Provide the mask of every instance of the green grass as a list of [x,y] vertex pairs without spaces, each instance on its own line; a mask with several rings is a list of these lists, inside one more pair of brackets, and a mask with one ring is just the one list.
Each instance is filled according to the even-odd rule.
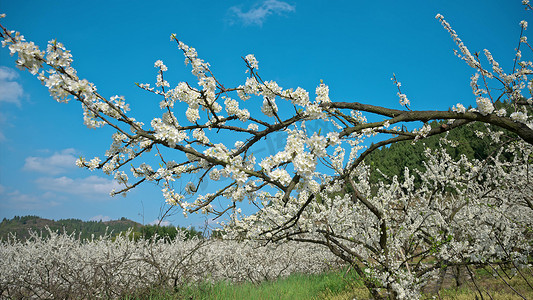
[[[236,284],[232,284],[227,282],[207,283],[182,287],[176,291],[153,290],[145,294],[132,296],[127,298],[128,300],[139,299],[248,299],[252,300],[273,299],[353,299],[355,293],[363,298],[368,299],[368,294],[365,288],[357,281],[353,279],[353,274],[339,270],[316,275],[294,274],[288,277],[272,281],[255,284],[247,282]],[[348,298],[336,298],[338,295],[349,294]]]
[[[248,299],[252,300],[273,299],[317,299],[338,300],[371,299],[370,294],[353,272],[346,273],[346,270],[339,270],[316,275],[295,274],[285,278],[258,284],[248,283],[231,284],[227,282],[207,283],[182,287],[176,291],[160,290],[154,289],[148,292],[124,298],[126,300],[133,300],[148,299],[152,300],[175,299]],[[494,278],[489,274],[482,274],[483,270],[476,270],[479,277],[476,281],[484,292],[483,296],[488,299],[487,291],[493,299],[511,300],[516,299],[523,299],[506,286],[499,278]],[[444,299],[466,300],[475,298],[480,296],[472,283],[467,281],[459,289],[449,284],[439,291],[439,295],[423,295],[422,299]],[[527,299],[533,299],[533,291],[521,277],[515,276],[507,281]],[[528,281],[533,283],[533,276],[527,275]]]

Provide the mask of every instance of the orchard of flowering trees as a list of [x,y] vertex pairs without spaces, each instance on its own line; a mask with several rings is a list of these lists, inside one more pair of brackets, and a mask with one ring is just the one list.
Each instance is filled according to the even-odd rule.
[[[475,269],[486,268],[507,283],[501,272],[508,271],[522,277],[533,290],[531,281],[533,246],[533,80],[533,62],[527,59],[533,51],[526,37],[527,22],[518,20],[519,35],[512,70],[503,70],[489,50],[472,53],[440,13],[435,17],[450,34],[457,47],[455,55],[472,68],[471,86],[475,103],[471,109],[459,102],[447,111],[420,111],[403,92],[398,78],[393,76],[402,110],[355,102],[339,102],[329,98],[329,87],[321,81],[313,92],[300,87],[284,88],[260,75],[260,64],[252,53],[243,58],[243,70],[247,73],[242,85],[229,87],[219,80],[195,49],[187,45],[172,33],[171,38],[185,57],[185,64],[192,69],[196,82],[170,82],[166,80],[167,66],[160,60],[155,62],[156,75],[155,84],[138,83],[139,92],[150,93],[158,99],[161,112],[146,125],[131,115],[127,98],[101,95],[90,81],[78,77],[70,52],[58,41],[50,41],[45,51],[16,32],[1,25],[2,45],[17,57],[17,66],[37,76],[57,101],[68,102],[73,99],[81,103],[85,125],[91,128],[110,126],[115,130],[110,147],[102,158],[78,159],[78,166],[112,175],[124,187],[111,194],[125,194],[147,181],[158,184],[167,203],[182,210],[184,214],[203,213],[223,219],[223,238],[257,240],[265,244],[292,241],[321,245],[353,268],[375,299],[417,299],[428,282],[441,278],[452,268],[464,270],[477,288]],[[439,147],[425,149],[422,169],[405,169],[402,176],[385,176],[378,182],[370,181],[371,170],[364,159],[377,149],[396,143],[423,143],[425,137],[441,136]],[[461,156],[455,159],[445,150],[457,146],[457,142],[446,138],[449,131],[476,123],[487,125],[475,135],[493,145],[494,152],[482,160]],[[283,147],[274,155],[258,155],[265,140],[283,138]],[[216,190],[201,194],[199,187],[205,181],[217,181]],[[257,206],[257,213],[248,216],[241,213],[242,202]],[[142,159],[149,152],[157,152],[160,160],[155,166]],[[367,121],[368,114],[381,117],[380,121]],[[533,9],[527,1],[523,1],[525,9]],[[488,297],[479,287],[479,297]],[[184,190],[178,188],[182,182],[186,183]],[[378,141],[368,146],[368,139]]]
[[[152,289],[173,290],[179,293],[182,288],[196,284],[214,283],[224,281],[236,283],[249,282],[255,283],[287,276],[294,273],[317,274],[327,271],[334,267],[340,267],[339,260],[330,252],[317,245],[311,247],[294,242],[267,246],[259,248],[255,241],[240,243],[236,241],[208,240],[187,237],[184,231],[179,232],[175,238],[170,241],[155,238],[135,240],[129,238],[133,231],[114,237],[107,235],[87,241],[74,234],[60,233],[50,230],[45,233],[50,237],[44,238],[43,233],[30,232],[30,237],[26,241],[16,240],[3,241],[0,248],[0,299],[145,299]],[[173,299],[186,298],[182,296]]]

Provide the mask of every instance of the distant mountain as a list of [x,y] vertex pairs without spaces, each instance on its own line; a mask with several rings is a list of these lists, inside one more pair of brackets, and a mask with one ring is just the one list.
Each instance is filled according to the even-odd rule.
[[125,232],[131,228],[133,229],[129,236],[131,238],[138,239],[142,238],[149,239],[156,235],[168,239],[174,239],[178,234],[178,232],[183,232],[186,238],[198,237],[202,239],[203,233],[193,228],[175,227],[171,226],[143,225],[123,217],[119,220],[103,221],[84,221],[77,219],[64,219],[56,221],[42,218],[35,216],[17,216],[9,220],[4,218],[0,224],[0,241],[6,241],[9,236],[14,234],[18,239],[24,241],[30,236],[30,230],[38,233],[45,237],[49,237],[49,232],[46,228],[48,227],[53,231],[70,234],[74,232],[76,236],[84,240],[104,236],[106,233],[114,236]]
[[49,228],[53,231],[65,232],[69,234],[73,232],[82,239],[90,239],[93,234],[95,238],[102,236],[107,232],[114,235],[132,228],[135,230],[142,228],[142,224],[133,221],[125,218],[118,220],[104,221],[84,221],[77,219],[64,219],[56,221],[42,218],[35,216],[17,216],[9,220],[4,218],[0,224],[0,240],[6,240],[10,233],[16,235],[18,239],[24,240],[28,238],[30,230],[42,233],[45,238],[49,234],[45,227]]

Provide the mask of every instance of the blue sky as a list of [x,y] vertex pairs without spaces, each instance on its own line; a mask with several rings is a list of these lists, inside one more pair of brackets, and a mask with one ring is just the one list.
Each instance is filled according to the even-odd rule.
[[[289,0],[219,1],[82,1],[2,0],[0,11],[8,16],[0,22],[6,27],[20,32],[43,49],[48,41],[55,38],[72,51],[75,67],[81,77],[93,82],[103,96],[124,95],[140,118],[149,119],[149,111],[160,102],[135,87],[134,82],[154,84],[156,72],[153,66],[156,60],[162,59],[169,68],[167,80],[174,84],[180,81],[194,82],[189,69],[183,65],[183,56],[169,39],[170,33],[176,33],[179,39],[198,50],[199,56],[210,63],[215,74],[227,87],[245,83],[243,57],[252,52],[259,61],[259,70],[263,79],[276,81],[284,88],[301,86],[312,93],[322,78],[330,89],[330,97],[335,101],[353,101],[399,108],[396,86],[389,80],[395,72],[414,109],[446,109],[457,103],[476,104],[468,83],[473,70],[453,55],[454,43],[434,16],[441,12],[473,53],[488,48],[504,68],[511,65],[520,30],[519,22],[530,17],[517,0],[342,1]],[[0,49],[0,218],[31,214],[53,219],[76,218],[85,220],[129,218],[139,222],[149,223],[158,219],[164,202],[158,187],[147,185],[123,197],[108,197],[109,192],[115,184],[101,172],[79,169],[73,164],[77,156],[102,157],[111,140],[109,129],[90,130],[83,125],[82,112],[78,103],[61,104],[54,101],[39,81],[30,74],[17,70],[7,48]],[[167,220],[175,225],[198,227],[204,225],[205,217],[175,215]]]

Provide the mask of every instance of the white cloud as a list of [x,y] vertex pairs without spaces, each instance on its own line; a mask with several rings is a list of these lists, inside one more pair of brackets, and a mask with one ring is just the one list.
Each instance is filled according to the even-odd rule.
[[20,191],[16,190],[15,191],[7,193],[6,198],[6,202],[7,206],[12,207],[23,210],[34,210],[48,208],[57,206],[59,203],[55,201],[44,201],[34,195],[21,193]]
[[7,67],[1,66],[0,67],[0,81],[10,81],[14,79],[18,78],[18,73],[13,69]]
[[75,178],[75,179],[64,176],[55,178],[47,177],[39,178],[35,181],[39,187],[44,190],[60,193],[86,197],[87,198],[106,200],[110,198],[109,193],[114,189],[119,190],[123,187],[115,181],[96,176],[91,176],[84,178]]
[[92,221],[100,221],[104,222],[109,221],[112,219],[108,216],[98,215],[93,217],[89,220]]
[[34,171],[38,172],[52,175],[56,175],[67,171],[76,167],[75,163],[77,158],[78,157],[74,156],[75,150],[70,148],[55,153],[49,157],[36,157],[30,156],[25,159],[25,164],[23,169],[29,171]]
[[20,106],[20,100],[24,93],[22,86],[17,82],[12,80],[18,78],[18,73],[13,69],[4,66],[0,66],[0,102],[12,103]]
[[267,17],[273,14],[282,15],[283,13],[295,11],[295,7],[285,2],[276,0],[266,0],[252,8],[247,11],[243,11],[240,6],[232,6],[229,10],[233,17],[236,17],[246,25],[257,25],[262,26]]
[[13,127],[13,125],[8,123],[8,115],[10,114],[6,114],[2,112],[0,112],[0,142],[4,142],[8,140],[2,130],[7,128],[8,127]]
[[160,220],[159,219],[155,219],[155,220],[149,223],[149,225],[157,225],[159,224],[161,226],[170,226],[172,225],[171,222],[167,221],[164,220],[160,222]]

